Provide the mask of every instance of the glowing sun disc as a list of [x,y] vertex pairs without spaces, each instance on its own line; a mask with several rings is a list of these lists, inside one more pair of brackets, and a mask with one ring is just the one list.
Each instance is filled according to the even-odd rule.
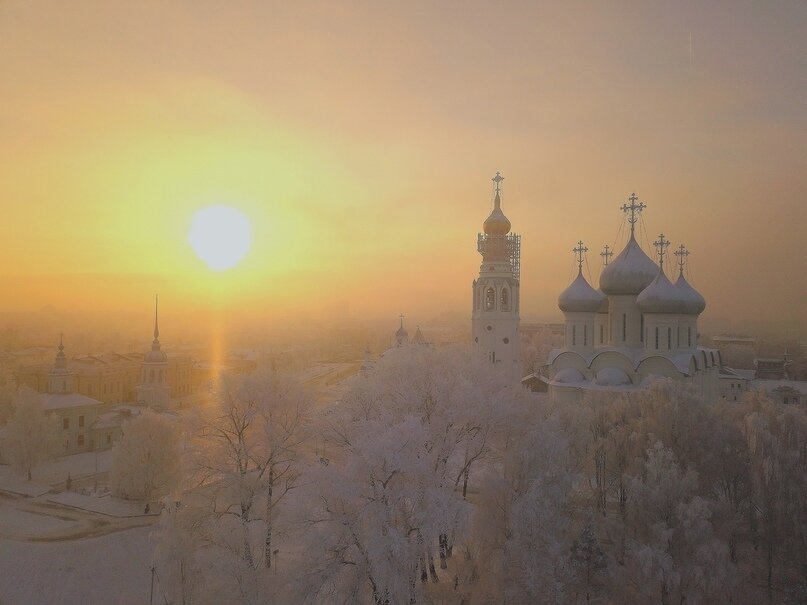
[[212,271],[224,271],[237,265],[249,250],[251,243],[251,229],[248,217],[235,208],[221,205],[216,205],[200,209],[192,217],[188,235],[188,240],[198,257],[207,264]]

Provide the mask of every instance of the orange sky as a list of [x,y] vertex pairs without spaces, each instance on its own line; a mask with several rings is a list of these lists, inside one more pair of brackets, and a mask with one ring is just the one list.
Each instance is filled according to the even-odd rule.
[[[0,311],[42,307],[137,310],[148,305],[158,289],[168,310],[222,308],[270,318],[347,303],[353,315],[433,317],[443,310],[470,313],[470,284],[480,265],[474,238],[490,208],[490,178],[498,168],[506,176],[503,209],[523,237],[522,316],[557,317],[556,298],[572,276],[572,246],[581,237],[593,251],[614,242],[621,219],[618,207],[634,189],[647,204],[646,231],[689,246],[692,282],[706,295],[708,317],[807,320],[805,254],[807,247],[807,6],[803,2],[625,3],[618,8],[592,8],[591,3],[414,3],[124,2],[0,2],[0,288]],[[240,266],[226,273],[210,273],[185,240],[191,213],[214,202],[236,206],[252,219],[254,246]],[[599,256],[588,259],[597,282]]]

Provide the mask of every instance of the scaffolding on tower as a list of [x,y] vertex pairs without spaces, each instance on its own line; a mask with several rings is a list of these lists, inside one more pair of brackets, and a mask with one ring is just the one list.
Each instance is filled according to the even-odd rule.
[[478,235],[478,252],[486,259],[502,258],[503,257],[509,260],[514,278],[520,283],[520,254],[521,236],[517,234],[499,235],[491,235],[480,233]]

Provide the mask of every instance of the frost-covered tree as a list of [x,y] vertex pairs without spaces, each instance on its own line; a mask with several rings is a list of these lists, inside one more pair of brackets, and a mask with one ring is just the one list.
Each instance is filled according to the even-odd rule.
[[298,485],[301,468],[306,463],[304,445],[308,436],[311,396],[306,390],[286,377],[273,372],[258,371],[253,375],[224,378],[217,391],[214,402],[190,416],[187,428],[186,451],[187,473],[181,504],[164,513],[165,521],[155,538],[161,555],[158,565],[164,569],[172,594],[191,594],[198,588],[185,586],[188,570],[195,569],[205,576],[205,596],[216,603],[249,603],[266,602],[266,592],[277,593],[277,577],[268,569],[275,566],[282,504]]
[[357,377],[327,429],[334,455],[329,466],[318,473],[317,505],[310,513],[313,534],[328,547],[323,558],[311,561],[315,601],[329,595],[348,601],[358,597],[374,603],[421,602],[426,589],[423,584],[443,581],[438,568],[447,569],[456,542],[463,540],[471,508],[473,472],[489,457],[493,443],[506,424],[510,400],[520,393],[492,365],[461,349],[434,350],[426,347],[404,347],[387,352],[370,373]]
[[163,497],[176,487],[180,479],[181,465],[180,428],[176,419],[170,418],[147,409],[142,414],[128,422],[123,429],[123,435],[112,449],[112,461],[109,473],[109,483],[113,494],[122,498],[149,502]]
[[22,387],[14,398],[13,411],[5,430],[6,436],[4,446],[5,455],[17,472],[26,476],[28,480],[32,480],[32,469],[39,463],[53,456],[56,450],[57,422],[56,418],[44,412],[41,395],[26,387]]

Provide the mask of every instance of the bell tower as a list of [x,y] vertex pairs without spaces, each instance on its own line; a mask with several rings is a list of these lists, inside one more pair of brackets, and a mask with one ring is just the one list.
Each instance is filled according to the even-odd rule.
[[520,353],[519,326],[520,296],[520,235],[510,233],[511,223],[501,210],[502,176],[498,171],[493,179],[494,185],[494,208],[483,224],[483,233],[478,234],[477,247],[482,259],[478,278],[473,282],[472,333],[474,347],[481,352],[494,364],[502,368],[516,380],[520,380],[522,372]]

